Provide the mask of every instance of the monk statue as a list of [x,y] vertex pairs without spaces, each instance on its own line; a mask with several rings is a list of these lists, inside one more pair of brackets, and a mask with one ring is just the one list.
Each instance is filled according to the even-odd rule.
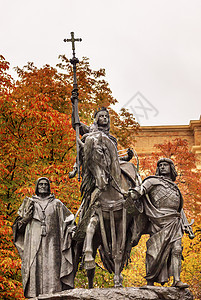
[[180,288],[186,288],[189,286],[180,280],[182,253],[181,241],[184,231],[188,233],[190,238],[194,237],[191,227],[187,220],[183,210],[183,199],[180,190],[174,182],[177,175],[173,161],[168,158],[161,158],[157,164],[156,175],[147,177],[140,186],[130,189],[125,205],[129,209],[131,209],[133,202],[140,199],[142,201],[144,208],[144,212],[148,218],[149,224],[148,230],[150,237],[147,242],[146,263],[146,275],[147,285],[152,285],[156,282],[163,284],[168,281],[169,277],[173,276],[174,281],[172,286]]
[[14,243],[17,248],[22,260],[22,265],[21,269],[23,282],[24,295],[28,298],[32,298],[36,297],[40,294],[54,293],[69,289],[74,287],[73,282],[73,271],[72,234],[75,229],[74,222],[74,216],[61,201],[55,198],[54,194],[51,194],[49,179],[43,177],[38,179],[36,185],[35,194],[31,197],[26,197],[23,202],[18,211],[18,216],[13,225]]

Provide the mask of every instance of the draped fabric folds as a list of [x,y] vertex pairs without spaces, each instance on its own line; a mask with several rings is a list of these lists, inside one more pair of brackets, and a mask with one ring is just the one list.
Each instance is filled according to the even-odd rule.
[[142,185],[146,192],[146,196],[143,196],[144,211],[150,222],[149,229],[150,237],[147,242],[146,263],[146,279],[156,282],[163,283],[167,282],[169,277],[173,274],[172,255],[172,251],[175,241],[181,241],[183,234],[181,212],[183,205],[183,198],[176,184],[173,182],[163,177],[154,176],[150,176],[143,181]]
[[[74,217],[72,213],[68,210],[62,202],[54,197],[54,195],[49,195],[46,200],[48,204],[43,212],[40,204],[41,200],[38,196],[34,196],[31,198],[25,198],[18,212],[18,216],[15,221],[13,227],[14,241],[22,260],[22,273],[24,293],[27,298],[35,297],[40,294],[60,292],[65,289],[73,288],[73,255],[71,246],[72,242],[71,235],[68,231]],[[33,219],[25,226],[22,225],[23,215],[26,209],[27,203],[33,200],[34,206]],[[45,213],[45,234],[42,233],[42,220]]]

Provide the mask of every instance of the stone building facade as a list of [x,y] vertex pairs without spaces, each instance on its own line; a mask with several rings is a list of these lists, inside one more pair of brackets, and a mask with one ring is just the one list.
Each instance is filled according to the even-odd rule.
[[201,169],[201,116],[199,120],[191,120],[189,125],[180,125],[158,126],[141,126],[139,131],[135,139],[135,149],[138,155],[145,155],[150,154],[156,150],[153,145],[157,144],[162,143],[166,141],[171,141],[177,138],[186,139],[189,145],[189,150],[196,154],[198,161],[197,167]]

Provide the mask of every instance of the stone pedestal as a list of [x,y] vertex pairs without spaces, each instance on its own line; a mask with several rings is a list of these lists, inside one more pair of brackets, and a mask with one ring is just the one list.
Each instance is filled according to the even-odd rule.
[[89,289],[76,289],[55,294],[44,295],[40,295],[36,298],[32,299],[33,300],[76,300],[80,299],[85,300],[83,299],[100,300],[121,300],[125,299],[134,300],[193,300],[193,296],[189,289],[181,289],[173,287],[154,287],[156,286],[150,287],[145,286],[143,287],[113,288],[105,288],[99,289],[101,288]]

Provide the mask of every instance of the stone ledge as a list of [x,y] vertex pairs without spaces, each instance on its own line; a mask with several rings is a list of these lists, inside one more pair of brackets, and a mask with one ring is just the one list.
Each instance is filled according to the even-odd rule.
[[115,299],[121,300],[125,299],[134,300],[193,300],[193,296],[189,289],[180,289],[173,287],[157,287],[145,286],[143,287],[111,288],[105,288],[99,289],[101,288],[87,289],[76,289],[65,291],[59,293],[46,295],[40,295],[36,298],[32,299],[33,300],[79,300],[106,300],[104,299],[113,300],[117,300]]

